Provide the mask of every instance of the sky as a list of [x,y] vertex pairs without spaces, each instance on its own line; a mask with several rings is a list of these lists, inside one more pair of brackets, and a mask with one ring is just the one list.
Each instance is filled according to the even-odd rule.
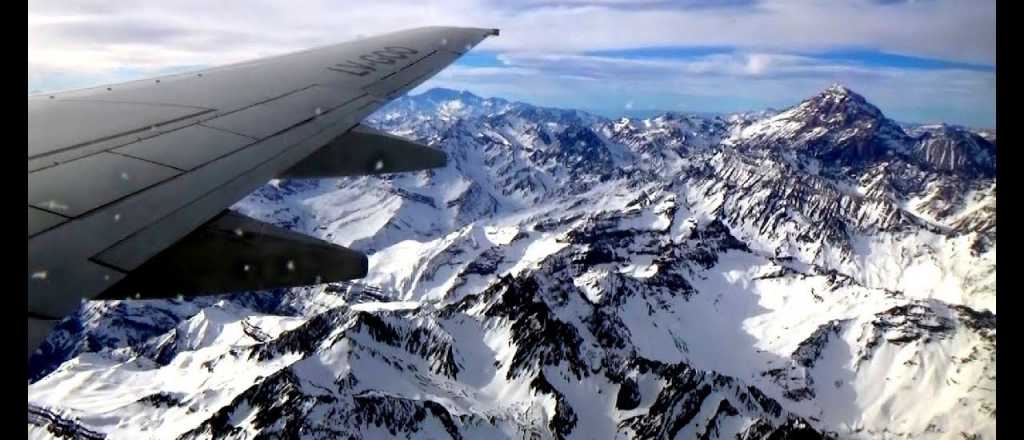
[[164,0],[160,2],[31,0],[28,4],[28,89],[30,94],[87,87],[213,66],[299,50],[418,26],[443,25],[500,28],[501,36],[490,38],[418,89],[446,87],[542,105],[583,109],[610,116],[654,110],[723,113],[789,107],[837,82],[865,96],[891,118],[904,122],[947,123],[995,129],[996,1],[990,0],[487,0],[268,1]]

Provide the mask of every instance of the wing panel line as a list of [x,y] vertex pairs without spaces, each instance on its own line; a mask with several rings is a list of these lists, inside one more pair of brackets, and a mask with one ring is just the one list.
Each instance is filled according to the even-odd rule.
[[256,141],[260,141],[261,139],[248,135],[230,130],[225,128],[208,125],[204,123],[206,121],[195,124],[196,125],[215,130],[218,130],[223,132],[240,136]]
[[[93,255],[97,258],[109,250],[113,249],[147,231],[151,227],[177,214],[202,201],[222,188],[238,181],[257,169],[266,165],[291,152],[291,148],[287,147],[272,156],[239,173],[235,177],[208,191],[197,196],[187,203],[164,216],[152,221],[146,226],[135,231]],[[337,122],[295,142],[291,146],[300,144],[322,134],[330,128],[336,126],[339,122]],[[341,110],[346,105],[371,95],[365,93],[325,113],[325,115]],[[299,125],[312,123],[317,119],[315,118]],[[245,150],[247,147],[230,154],[234,154]],[[213,161],[201,166],[200,168],[210,165]],[[269,140],[275,136],[271,136],[263,140]],[[131,269],[117,269],[121,271],[126,271]],[[295,125],[288,130],[296,129]]]
[[182,173],[189,171],[178,167],[168,164],[159,162],[141,157],[112,150],[106,151],[112,154],[146,162],[156,165],[171,168]]
[[[118,138],[151,129],[148,127],[140,127],[140,128],[108,136],[53,150],[38,154],[34,156],[29,156],[28,160],[37,159],[72,150]],[[164,121],[154,126],[163,126],[216,111],[213,109],[206,109],[206,110],[190,114],[180,117]]]

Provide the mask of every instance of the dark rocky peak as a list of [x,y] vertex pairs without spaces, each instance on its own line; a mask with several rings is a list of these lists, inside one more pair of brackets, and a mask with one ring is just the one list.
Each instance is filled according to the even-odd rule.
[[986,310],[976,310],[963,305],[951,305],[950,308],[954,310],[959,316],[961,323],[972,330],[976,331],[991,342],[995,344],[996,330],[996,315],[990,311]]
[[546,292],[534,276],[525,278],[505,278],[482,294],[483,298],[491,297],[493,301],[485,310],[486,317],[506,318],[511,324],[511,340],[518,345],[507,375],[508,379],[538,372],[543,366],[558,365],[565,361],[565,367],[578,379],[587,375],[589,369],[581,350],[583,340],[575,326],[560,319],[549,303],[565,303],[564,292]]
[[819,326],[813,333],[802,341],[793,352],[791,358],[798,364],[806,368],[812,368],[821,355],[829,341],[840,336],[849,320],[832,320]]
[[694,114],[677,112],[666,112],[654,116],[649,120],[656,125],[673,124],[677,125],[682,124],[698,126],[703,123],[707,123],[713,121],[723,121],[719,116],[702,116]]
[[936,301],[916,301],[903,305],[897,306],[876,314],[874,319],[868,325],[868,329],[865,334],[865,342],[861,351],[859,362],[872,358],[875,351],[883,342],[891,344],[900,345],[921,341],[926,343],[934,340],[950,338],[957,329],[957,321],[951,318],[952,313],[947,306]]
[[610,153],[605,146],[603,141],[594,131],[587,127],[574,126],[570,126],[560,132],[555,136],[562,148],[561,154],[563,158],[568,160],[595,161],[600,162],[604,165],[610,165],[611,159]]
[[836,84],[790,109],[773,117],[757,122],[744,129],[739,143],[762,147],[782,147],[798,151],[820,160],[826,165],[844,166],[868,164],[885,157],[907,151],[913,140],[893,121],[885,117],[881,111],[862,96],[844,86]]
[[794,109],[804,122],[818,126],[836,128],[860,121],[864,123],[880,123],[884,116],[880,109],[870,103],[861,95],[840,84],[835,84],[816,95],[805,100]]
[[921,127],[922,132],[915,144],[912,154],[916,161],[931,169],[944,172],[950,172],[967,177],[994,177],[996,169],[996,146],[990,141],[975,133],[963,128],[944,124]]
[[[866,140],[882,141],[882,139],[870,139],[871,136],[888,136],[902,141],[906,136],[902,129],[894,122],[886,118],[879,108],[870,103],[861,95],[839,84],[834,84],[823,92],[806,100],[797,107],[797,114],[809,128],[821,128],[844,131],[855,130],[852,135],[862,134],[862,138],[855,141]],[[842,137],[836,139],[828,139],[841,141]],[[880,147],[885,145],[876,145]]]

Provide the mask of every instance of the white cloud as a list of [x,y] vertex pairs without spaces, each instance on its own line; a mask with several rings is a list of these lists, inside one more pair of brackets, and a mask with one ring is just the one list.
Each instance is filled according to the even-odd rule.
[[[482,47],[505,51],[569,52],[652,46],[729,46],[751,51],[782,52],[823,50],[841,47],[866,47],[896,53],[982,63],[995,63],[995,0],[960,1],[950,0],[891,4],[881,4],[866,0],[825,1],[773,0],[732,7],[686,7],[660,2],[641,2],[648,7],[621,7],[612,2],[586,6],[577,2],[539,2],[542,6],[524,8],[515,2],[453,0],[441,2],[390,0],[357,5],[321,0],[298,3],[263,1],[214,2],[191,0],[144,2],[117,0],[106,2],[29,1],[29,52],[38,64],[61,68],[100,68],[114,64],[133,63],[133,67],[230,61],[249,54],[282,52],[415,26],[442,24],[502,28],[502,37],[486,41]],[[66,57],[76,51],[89,56]]]
[[[819,92],[835,81],[846,84],[880,107],[888,116],[905,121],[937,122],[942,121],[978,125],[994,124],[995,80],[992,72],[953,69],[935,70],[867,67],[827,62],[807,57],[767,54],[737,54],[713,55],[691,60],[633,60],[598,57],[539,54],[507,54],[502,57],[511,67],[482,68],[458,66],[448,68],[423,87],[441,86],[459,89],[464,88],[486,96],[500,96],[553,106],[587,108],[614,113],[621,110],[623,102],[632,102],[633,109],[653,109],[724,112],[761,109],[767,107],[784,108]],[[565,74],[574,71],[583,72],[580,78]]]
[[[637,109],[656,105],[723,107],[740,102],[778,103],[806,95],[835,80],[841,80],[879,100],[926,109],[971,105],[970,111],[994,112],[994,75],[990,72],[936,71],[905,71],[823,63],[813,58],[815,51],[855,48],[965,62],[995,64],[995,0],[887,2],[872,0],[689,0],[678,2],[643,0],[627,3],[621,0],[523,0],[517,3],[493,0],[386,0],[357,4],[339,1],[313,0],[304,2],[172,0],[158,2],[29,0],[29,84],[96,85],[81,81],[107,82],[183,66],[218,65],[417,26],[454,25],[501,28],[501,37],[486,40],[477,50],[501,51],[506,67],[474,68],[452,67],[437,83],[478,87],[504,95],[564,105],[602,100],[618,106],[635,97]],[[688,60],[629,60],[581,55],[588,51],[659,46],[716,46],[732,48],[737,51]],[[652,99],[634,96],[650,92]]]

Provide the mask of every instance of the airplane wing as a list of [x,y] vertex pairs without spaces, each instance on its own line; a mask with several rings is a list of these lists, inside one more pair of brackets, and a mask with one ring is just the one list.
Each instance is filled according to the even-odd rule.
[[82,90],[28,97],[28,352],[30,357],[56,322],[77,309],[82,301],[99,298],[148,298],[316,284],[366,276],[366,256],[352,250],[251,219],[225,209],[275,177],[307,178],[397,172],[444,166],[444,153],[358,124],[378,108],[430,78],[488,36],[499,34],[496,29],[433,27],[408,30],[320,48],[199,71]]

